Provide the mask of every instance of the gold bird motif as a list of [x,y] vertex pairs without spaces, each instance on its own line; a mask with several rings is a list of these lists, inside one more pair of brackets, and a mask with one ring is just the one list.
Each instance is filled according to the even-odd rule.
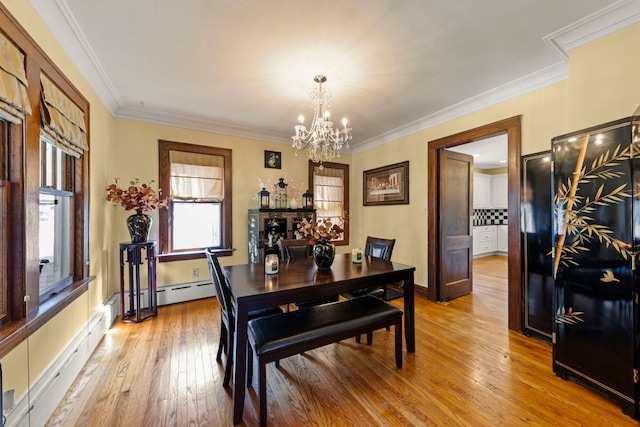
[[619,279],[615,278],[614,274],[611,270],[607,270],[603,273],[603,277],[600,280],[603,282],[608,283],[615,282],[619,282]]

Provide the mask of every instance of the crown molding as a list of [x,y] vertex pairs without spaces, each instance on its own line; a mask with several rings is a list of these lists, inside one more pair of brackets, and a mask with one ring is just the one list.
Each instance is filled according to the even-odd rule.
[[548,44],[562,59],[567,60],[569,52],[574,49],[583,45],[632,25],[640,21],[640,1],[636,0],[621,0],[595,13],[581,19],[561,29],[543,37],[544,42]]
[[292,144],[291,135],[287,135],[283,134],[217,122],[207,119],[195,117],[147,110],[140,108],[123,107],[118,109],[114,116],[117,118],[150,123],[213,133],[231,136],[285,144]]
[[560,62],[535,73],[523,77],[506,84],[463,101],[383,134],[377,137],[364,141],[353,148],[354,153],[363,151],[432,127],[502,102],[564,80],[568,79],[568,63]]
[[561,81],[568,78],[568,54],[571,50],[602,37],[615,32],[640,21],[640,0],[622,0],[542,38],[560,57],[562,61],[547,68],[468,99],[420,119],[363,142],[352,148],[354,153],[360,152],[462,116]]
[[70,10],[65,0],[29,0],[33,8],[37,13],[74,64],[96,93],[98,97],[113,115],[122,104],[119,95],[107,76],[103,68],[81,29]]
[[[544,42],[560,56],[561,62],[446,108],[435,113],[370,139],[358,144],[352,144],[351,152],[357,153],[462,116],[563,80],[568,78],[568,54],[571,50],[640,21],[640,0],[621,0],[599,11],[544,37]],[[28,0],[67,54],[114,117],[235,136],[289,144],[291,136],[216,122],[209,120],[158,112],[123,106],[120,96],[114,88],[70,10],[65,0]]]

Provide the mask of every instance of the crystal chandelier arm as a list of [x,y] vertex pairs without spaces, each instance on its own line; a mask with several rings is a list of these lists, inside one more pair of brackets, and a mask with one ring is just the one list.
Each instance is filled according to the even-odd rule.
[[319,75],[313,79],[319,85],[309,95],[313,102],[314,113],[310,128],[307,130],[303,124],[304,118],[301,114],[299,118],[299,124],[294,127],[295,135],[291,137],[293,141],[292,146],[297,149],[306,149],[308,158],[315,162],[329,161],[336,157],[340,157],[340,151],[344,146],[349,147],[348,141],[352,138],[351,133],[351,128],[347,128],[348,119],[344,118],[342,121],[343,128],[334,127],[333,123],[330,119],[330,112],[326,109],[330,106],[328,101],[331,96],[331,92],[327,91],[321,85],[326,81],[326,77]]

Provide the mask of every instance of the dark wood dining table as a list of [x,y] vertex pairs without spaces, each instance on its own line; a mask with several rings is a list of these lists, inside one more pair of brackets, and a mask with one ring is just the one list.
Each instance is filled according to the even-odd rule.
[[415,267],[365,256],[361,264],[351,263],[351,254],[336,255],[331,269],[319,270],[312,259],[294,260],[280,263],[278,274],[266,275],[264,264],[245,264],[224,267],[231,284],[233,301],[236,317],[236,342],[234,362],[233,399],[233,416],[234,424],[242,423],[246,386],[247,334],[248,312],[257,309],[277,306],[329,296],[377,285],[399,282],[403,282],[404,301],[405,339],[408,352],[415,353],[414,277]]

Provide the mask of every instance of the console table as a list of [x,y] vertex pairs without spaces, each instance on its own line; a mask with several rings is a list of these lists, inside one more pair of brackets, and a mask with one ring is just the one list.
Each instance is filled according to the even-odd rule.
[[[121,306],[121,321],[137,323],[157,315],[157,295],[156,272],[156,241],[146,241],[148,242],[137,243],[125,242],[120,244],[120,284]],[[147,281],[148,303],[147,307],[142,307],[141,294],[141,279],[140,268],[144,261],[146,261],[147,271]],[[125,261],[128,265],[128,290],[129,310],[125,312]],[[142,251],[146,251],[146,260],[143,260]]]

